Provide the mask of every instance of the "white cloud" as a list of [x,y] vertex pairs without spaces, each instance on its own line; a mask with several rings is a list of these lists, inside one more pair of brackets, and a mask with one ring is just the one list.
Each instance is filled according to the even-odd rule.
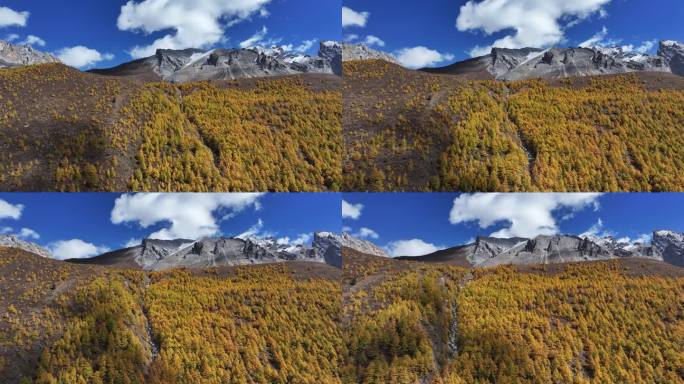
[[17,40],[21,37],[17,34],[10,34],[6,36],[5,39],[8,42],[12,42]]
[[652,50],[657,43],[657,40],[651,40],[649,41],[644,41],[640,46],[636,47],[635,48],[633,44],[627,45],[623,45],[622,48],[625,52],[634,52],[642,54],[645,54]]
[[353,27],[365,27],[370,16],[370,12],[359,12],[355,11],[348,7],[344,6],[342,8],[342,28]]
[[136,238],[132,238],[128,240],[124,245],[125,248],[129,248],[137,246],[142,244],[142,239]]
[[277,239],[277,243],[283,245],[302,245],[307,243],[311,240],[311,236],[310,234],[302,233],[304,234],[299,234],[295,239],[291,239],[288,237],[282,237]]
[[642,234],[634,238],[632,238],[628,236],[617,239],[617,242],[620,243],[637,244],[635,243],[643,244],[647,244],[651,242],[652,240],[652,234]]
[[262,220],[258,218],[258,222],[245,231],[235,237],[237,238],[244,239],[255,237],[262,231],[264,225]]
[[352,227],[348,226],[343,226],[342,228],[342,232],[346,232],[348,233],[352,231],[353,230]]
[[41,38],[34,35],[28,35],[26,39],[18,43],[18,44],[22,45],[37,46],[45,46],[46,44],[45,40],[41,39]]
[[258,31],[253,35],[247,39],[241,42],[239,45],[242,48],[252,47],[253,46],[258,45],[258,43],[264,39],[268,32],[268,31],[267,27],[263,26],[261,30]]
[[97,246],[79,239],[72,239],[70,240],[64,240],[55,242],[48,245],[47,247],[55,258],[59,260],[88,258],[100,255],[104,253],[109,252],[110,248],[103,246]]
[[586,238],[597,238],[613,236],[616,234],[605,229],[603,222],[600,217],[595,224],[594,224],[588,229],[579,235],[579,237]]
[[342,218],[346,218],[355,220],[360,217],[364,206],[361,204],[351,204],[344,200],[342,202]]
[[359,37],[359,35],[355,34],[348,34],[344,36],[343,40],[346,42],[351,42],[357,40]]
[[[609,237],[616,238],[616,233],[610,230],[606,229],[603,223],[602,219],[599,218],[595,224],[578,236],[584,238],[593,239]],[[634,238],[626,236],[616,239],[617,243],[624,243],[633,245],[637,243],[644,244],[651,242],[652,238],[652,234],[642,234]]]
[[63,48],[57,52],[57,57],[65,64],[76,68],[80,68],[92,65],[102,61],[107,61],[112,60],[114,56],[111,54],[102,54],[96,50],[88,48],[84,46],[74,46],[76,47]]
[[398,61],[404,66],[410,68],[420,68],[429,66],[446,61],[450,61],[454,59],[454,55],[446,53],[443,53],[421,46],[400,49],[395,55]]
[[293,49],[296,52],[304,53],[311,49],[316,41],[316,39],[311,39],[309,40],[305,40],[298,46]]
[[19,237],[25,239],[39,239],[40,235],[35,231],[29,228],[22,228],[18,234],[16,235]]
[[[534,47],[545,47],[560,43],[564,38],[564,29],[578,23],[596,13],[605,18],[606,14],[602,9],[612,0],[579,0],[575,1],[561,0],[486,0],[478,2],[471,0],[461,7],[456,23],[458,31],[472,31],[481,30],[487,35],[503,31],[514,30],[514,34],[509,34],[495,41],[489,46],[473,48],[470,52],[471,56],[478,56],[489,53],[492,47],[511,48]],[[561,22],[570,20],[567,26],[562,26]]]
[[598,32],[588,39],[583,42],[579,44],[579,47],[585,47],[600,46],[606,37],[608,32],[607,28],[604,26],[601,31]]
[[353,234],[354,237],[363,238],[368,238],[377,239],[379,238],[379,234],[370,228],[362,227],[357,233]]
[[381,39],[378,37],[372,35],[368,35],[364,41],[365,45],[371,46],[376,45],[380,47],[384,47],[385,46],[385,42]]
[[193,0],[145,0],[139,3],[132,0],[122,7],[117,22],[118,29],[126,31],[140,31],[146,34],[170,30],[174,30],[146,46],[135,46],[130,53],[132,57],[137,58],[152,56],[157,49],[170,49],[203,48],[219,42],[225,39],[225,28],[236,24],[255,15],[262,17],[268,17],[268,12],[264,7],[272,0],[205,0],[201,1]]
[[410,240],[399,240],[388,243],[385,248],[391,256],[395,257],[400,256],[420,256],[432,253],[445,248],[443,247],[428,243],[420,239],[412,239]]
[[286,51],[293,51],[299,53],[306,53],[314,44],[317,40],[316,39],[313,39],[309,40],[304,40],[300,45],[296,46],[292,44],[284,45],[281,47]]
[[22,204],[18,204],[14,205],[7,202],[1,199],[0,200],[0,219],[4,219],[8,218],[18,220],[21,216],[24,207]]
[[138,223],[143,229],[162,222],[168,226],[151,234],[149,238],[162,239],[175,239],[180,238],[197,239],[219,234],[220,230],[217,221],[225,215],[221,214],[217,220],[213,213],[220,210],[228,210],[234,213],[239,212],[249,207],[257,208],[259,198],[263,195],[259,193],[140,193],[136,194],[125,194],[118,198],[111,213],[111,221],[115,224],[130,222]]
[[590,207],[598,210],[598,198],[602,195],[598,193],[479,193],[475,194],[464,194],[455,199],[450,214],[449,219],[452,224],[466,223],[474,221],[479,223],[480,228],[487,228],[497,223],[506,222],[506,227],[490,235],[494,237],[523,237],[532,238],[539,235],[549,235],[556,234],[559,230],[553,212],[562,208],[577,211]]
[[0,28],[6,27],[13,26],[25,27],[30,14],[29,12],[18,12],[11,9],[7,7],[0,7]]

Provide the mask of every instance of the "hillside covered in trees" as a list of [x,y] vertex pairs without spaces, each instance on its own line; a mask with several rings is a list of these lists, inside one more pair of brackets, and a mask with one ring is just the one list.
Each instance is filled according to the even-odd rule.
[[339,364],[343,347],[338,321],[341,305],[340,272],[336,268],[317,263],[295,262],[249,267],[218,268],[147,273],[139,271],[80,265],[51,260],[10,248],[0,248],[0,346],[0,383],[321,383],[340,383]]
[[344,103],[343,129],[345,143],[344,190],[476,191],[684,191],[684,132],[684,78],[666,73],[649,73],[571,78],[559,80],[528,80],[509,82],[489,80],[467,80],[463,77],[411,71],[381,60],[345,62],[343,87]]
[[680,383],[684,381],[684,269],[645,259],[626,259],[600,262],[517,267],[504,266],[475,270],[452,266],[388,259],[359,253],[344,248],[344,299],[343,330],[348,354],[342,369],[343,383],[433,383]]
[[7,191],[273,191],[320,191],[339,190],[341,183],[341,99],[338,76],[317,74],[258,79],[188,83],[181,85],[140,81],[83,73],[59,64],[43,64],[0,71],[0,189]]

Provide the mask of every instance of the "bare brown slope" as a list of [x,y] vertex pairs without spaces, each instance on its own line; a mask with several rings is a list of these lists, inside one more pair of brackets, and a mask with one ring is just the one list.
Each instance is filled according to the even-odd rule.
[[119,77],[124,77],[147,82],[162,81],[161,77],[157,74],[149,64],[147,58],[144,58],[121,64],[115,67],[103,69],[93,69],[87,72],[108,76]]
[[67,262],[75,264],[92,265],[97,265],[116,268],[143,269],[135,262],[135,258],[141,246],[137,246],[113,251],[95,257],[84,259],[69,259],[65,261]]
[[[121,115],[121,110],[141,84],[127,80],[84,73],[60,64],[46,64],[20,68],[0,70],[0,104],[5,109],[0,115],[0,134],[4,138],[0,143],[0,189],[6,191],[47,191],[75,188],[97,190],[120,188],[127,182],[126,173],[132,173],[131,165],[125,149],[114,149],[111,142],[115,135],[113,127]],[[133,138],[124,138],[128,146],[137,146]]]
[[310,74],[273,78],[191,83],[180,85],[144,82],[129,78],[83,73],[58,63],[0,70],[0,160],[0,191],[252,191],[303,191],[338,190],[341,183],[340,102],[338,76]]
[[465,245],[463,246],[459,246],[437,251],[427,255],[412,257],[399,257],[396,259],[402,260],[432,263],[439,263],[467,268],[474,266],[467,260],[467,255],[470,253],[469,250],[474,245]]
[[0,383],[17,383],[23,377],[30,377],[34,371],[41,353],[46,345],[60,336],[60,323],[64,321],[59,312],[59,302],[64,294],[68,293],[78,286],[92,280],[104,272],[103,268],[75,265],[41,257],[18,249],[0,247],[0,314]]
[[439,74],[457,76],[469,80],[493,80],[494,76],[487,70],[485,59],[481,57],[477,57],[454,63],[447,66],[435,68],[425,68],[419,69],[422,71],[435,74]]

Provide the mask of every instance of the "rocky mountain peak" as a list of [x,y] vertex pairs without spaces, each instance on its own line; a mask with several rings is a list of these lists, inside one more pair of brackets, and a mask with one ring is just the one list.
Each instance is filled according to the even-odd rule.
[[332,67],[333,72],[337,74],[342,74],[342,60],[343,56],[342,51],[342,47],[340,43],[335,41],[321,41],[319,47],[319,56],[330,62]]
[[684,233],[680,233],[667,230],[663,230],[659,231],[654,231],[652,242],[653,253],[662,259],[662,260],[671,264],[684,267]]
[[422,69],[428,72],[467,75],[489,76],[499,80],[522,80],[534,78],[556,79],[569,77],[620,74],[643,71],[672,73],[684,76],[684,45],[675,41],[662,41],[656,56],[628,50],[618,46],[606,47],[599,46],[562,48],[554,47],[546,49],[530,48],[511,49],[507,48],[492,48],[489,54],[439,68],[430,68]]
[[183,82],[209,80],[230,80],[242,78],[251,78],[309,73],[332,74],[341,75],[341,49],[333,42],[321,42],[319,55],[311,56],[289,51],[282,47],[266,47],[256,46],[244,48],[218,48],[210,50],[191,49],[175,50],[159,49],[154,56],[123,64],[114,68],[93,70],[95,73],[118,76],[133,72],[149,72],[163,80],[174,82]]
[[316,233],[311,246],[304,244],[293,244],[273,238],[230,238],[226,237],[210,238],[204,238],[196,240],[182,239],[163,240],[155,239],[144,239],[140,245],[134,247],[107,253],[89,261],[97,264],[100,257],[102,265],[115,261],[124,265],[136,266],[146,270],[162,270],[176,268],[202,268],[220,266],[228,266],[269,263],[287,261],[302,261],[323,262],[341,267],[340,246],[330,241],[325,233]]
[[653,234],[653,243],[646,243],[629,241],[608,236],[581,236],[559,234],[555,235],[542,235],[531,238],[506,238],[478,237],[474,243],[459,246],[418,257],[419,260],[439,261],[452,262],[455,257],[466,261],[470,265],[476,267],[484,267],[509,264],[541,264],[606,260],[627,257],[649,258],[684,267],[684,234],[672,231],[658,231]]
[[0,235],[0,247],[17,248],[37,255],[43,257],[48,258],[52,258],[51,252],[39,245],[31,242],[25,241],[13,235]]
[[395,57],[387,53],[373,49],[364,44],[356,44],[342,43],[341,45],[342,51],[342,61],[367,60],[383,60],[394,64],[401,65]]
[[0,68],[11,67],[18,67],[36,64],[51,63],[57,63],[61,61],[58,58],[51,54],[39,51],[28,45],[14,45],[8,42],[0,40]]
[[666,41],[661,41],[659,45],[658,56],[663,58],[667,63],[673,73],[684,77],[684,44],[676,41],[668,40],[664,40]]

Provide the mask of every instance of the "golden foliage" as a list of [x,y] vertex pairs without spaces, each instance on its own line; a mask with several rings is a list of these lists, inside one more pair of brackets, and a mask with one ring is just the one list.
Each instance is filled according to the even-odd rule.
[[684,91],[675,87],[652,90],[648,78],[644,80],[637,74],[583,78],[576,84],[572,81],[553,82],[540,80],[510,82],[488,81],[467,81],[456,77],[408,71],[384,62],[346,62],[343,92],[345,97],[344,122],[345,149],[344,160],[344,186],[346,190],[514,191],[683,191],[684,174],[678,171],[684,166],[684,135],[680,128],[684,123]]
[[[344,369],[344,381],[364,383],[545,383],[680,383],[684,372],[684,279],[655,276],[630,276],[619,261],[567,265],[558,273],[545,273],[543,269],[530,273],[519,272],[508,266],[469,272],[457,267],[421,264],[389,274],[371,275],[359,281],[365,289],[356,289],[353,284],[345,294],[345,329],[349,353]],[[456,350],[447,348],[449,340],[456,344]]]
[[201,82],[178,85],[163,83],[142,84],[127,80],[82,73],[58,64],[48,64],[0,70],[0,133],[7,140],[0,141],[0,184],[7,190],[30,190],[41,179],[41,190],[78,191],[86,190],[105,191],[337,191],[341,186],[341,126],[342,102],[338,89],[326,90],[326,80],[318,90],[314,80],[307,82],[299,76],[258,80],[252,85],[235,82]]

